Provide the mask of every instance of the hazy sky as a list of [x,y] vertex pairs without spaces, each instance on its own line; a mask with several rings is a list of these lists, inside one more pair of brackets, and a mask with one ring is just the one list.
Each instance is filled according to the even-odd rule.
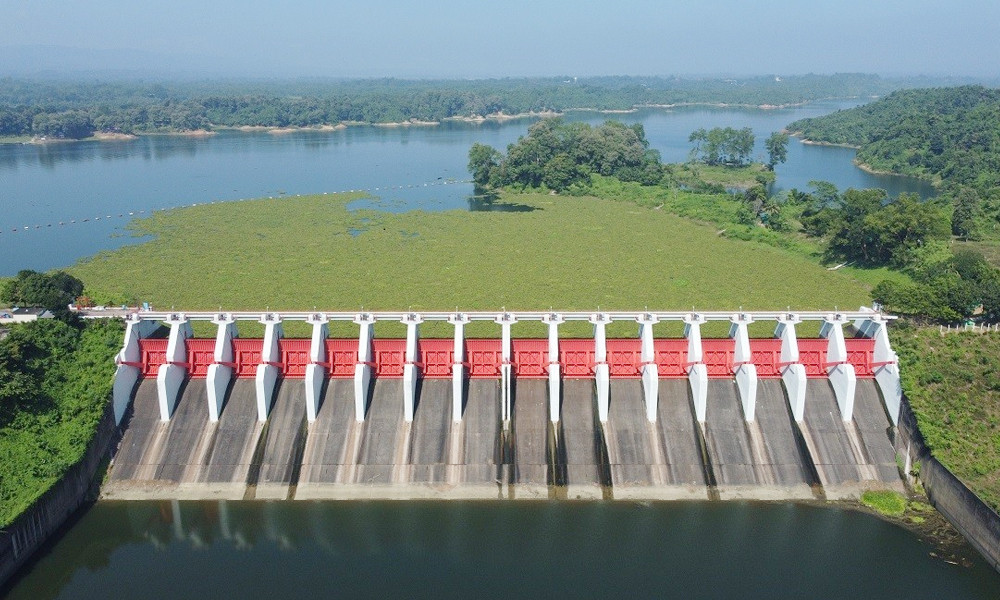
[[[119,50],[123,65],[151,53],[156,65],[182,71],[196,69],[277,75],[437,77],[633,74],[782,74],[848,72],[1000,76],[1000,2],[993,0],[614,0],[512,0],[487,2],[467,0],[409,0],[335,1],[173,0],[153,3],[131,0],[0,0],[0,53],[4,46],[59,46],[89,50]],[[95,53],[107,68],[120,68],[115,53]]]

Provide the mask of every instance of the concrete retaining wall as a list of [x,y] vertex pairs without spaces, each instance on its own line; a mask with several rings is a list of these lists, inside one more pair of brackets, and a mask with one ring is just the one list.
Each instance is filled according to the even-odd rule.
[[933,457],[917,427],[917,420],[905,397],[902,404],[897,434],[897,451],[904,455],[908,450],[911,461],[920,463],[920,479],[932,504],[947,518],[996,570],[1000,571],[1000,516],[985,503],[949,470]]
[[112,406],[109,401],[99,423],[96,434],[91,440],[83,457],[57,483],[38,499],[8,527],[0,533],[0,589],[52,536],[86,500],[96,472],[106,455],[117,430]]

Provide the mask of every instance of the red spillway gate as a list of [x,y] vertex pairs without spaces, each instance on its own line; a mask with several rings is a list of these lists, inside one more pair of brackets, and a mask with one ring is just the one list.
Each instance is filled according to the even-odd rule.
[[326,354],[327,364],[325,365],[329,370],[330,376],[336,378],[353,378],[358,358],[358,339],[326,339]]
[[141,359],[142,376],[146,377],[155,377],[160,365],[165,364],[168,340],[164,338],[152,338],[150,339],[140,339],[139,344]]
[[189,375],[194,378],[203,378],[207,376],[208,367],[214,362],[215,339],[187,339],[186,344],[188,363]]
[[[546,378],[551,364],[547,339],[512,339],[511,367],[517,378]],[[503,363],[502,342],[496,339],[469,339],[464,342],[466,375],[473,378],[499,378]],[[596,361],[595,342],[591,339],[561,339],[559,345],[559,361],[562,376],[568,378],[593,378]],[[418,366],[424,378],[451,378],[454,361],[454,343],[452,339],[421,339],[418,343]],[[607,363],[613,378],[639,378],[642,370],[641,343],[639,339],[607,339]],[[687,378],[687,339],[656,339],[654,343],[654,360],[661,378]],[[375,339],[373,343],[373,359],[371,363],[375,375],[381,377],[402,377],[406,361],[406,341],[402,339]],[[327,339],[326,344],[326,361],[321,364],[334,379],[354,377],[358,344],[357,339]],[[731,378],[734,368],[734,339],[703,339],[703,360],[710,378]],[[311,340],[307,339],[283,339],[279,341],[280,362],[276,363],[285,377],[302,378],[310,361]],[[780,339],[751,339],[750,344],[752,361],[760,378],[776,378],[781,376]],[[237,377],[254,377],[261,360],[263,339],[234,339],[233,344],[234,360],[232,365]],[[827,339],[798,339],[800,358],[809,378],[827,377],[827,368],[833,365],[826,360]],[[215,339],[187,339],[186,344],[188,369],[191,377],[203,379],[214,360]],[[874,340],[866,338],[845,339],[848,363],[853,365],[858,377],[874,377],[873,361]],[[159,366],[166,362],[167,338],[139,340],[142,374],[146,377],[156,376]]]

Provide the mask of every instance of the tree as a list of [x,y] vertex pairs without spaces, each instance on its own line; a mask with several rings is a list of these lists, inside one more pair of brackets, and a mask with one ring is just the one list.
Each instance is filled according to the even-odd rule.
[[951,224],[953,234],[968,239],[976,240],[981,238],[981,222],[984,216],[982,201],[976,190],[968,187],[962,187],[954,198],[954,209]]
[[560,153],[553,157],[545,166],[543,180],[544,185],[550,189],[559,192],[565,191],[571,185],[583,179],[587,172],[574,163],[567,153]]
[[755,139],[751,128],[747,127],[738,130],[730,127],[724,128],[715,128],[706,131],[703,127],[690,134],[689,141],[695,143],[692,153],[694,159],[699,160],[709,165],[727,164],[737,166],[741,166],[748,162],[752,153]]
[[0,290],[0,301],[25,306],[35,306],[45,308],[60,314],[65,313],[69,304],[82,294],[84,286],[80,280],[62,271],[57,271],[51,274],[40,273],[30,270],[22,270]]
[[787,156],[787,147],[789,142],[789,138],[788,134],[781,132],[773,132],[765,141],[765,145],[768,155],[768,159],[767,168],[773,171],[777,164],[786,162]]
[[491,184],[491,176],[500,163],[503,155],[493,147],[479,143],[474,143],[469,152],[469,159],[468,168],[473,177],[474,182],[476,186],[484,188]]
[[912,262],[914,252],[928,242],[947,239],[950,233],[950,215],[947,207],[936,202],[923,202],[914,194],[901,194],[895,201],[886,203],[887,193],[880,189],[855,190],[850,188],[841,196],[839,208],[829,211],[834,220],[830,225],[831,235],[827,253],[834,257],[845,259],[871,266],[883,266],[904,267]]

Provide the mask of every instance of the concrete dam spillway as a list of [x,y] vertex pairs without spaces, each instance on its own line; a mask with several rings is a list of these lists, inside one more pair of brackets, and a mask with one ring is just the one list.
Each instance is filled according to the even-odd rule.
[[[101,495],[121,499],[390,499],[423,498],[486,499],[801,499],[858,497],[865,489],[905,489],[896,463],[895,428],[901,399],[897,363],[885,330],[889,317],[865,309],[849,313],[254,313],[134,313],[129,317],[115,379],[115,415],[124,430]],[[418,330],[424,321],[446,321],[454,326],[453,339],[421,339]],[[373,326],[380,320],[406,324],[406,339],[375,339]],[[584,339],[559,337],[559,325],[574,320],[591,322],[594,335]],[[486,319],[498,325],[498,339],[466,338],[465,325]],[[545,323],[549,338],[523,339],[511,335],[519,321]],[[609,339],[606,326],[626,319],[639,327],[637,338]],[[312,326],[311,339],[284,339],[282,322],[304,321]],[[330,339],[329,323],[352,320],[358,327],[357,339]],[[654,325],[672,320],[684,323],[684,338],[655,338]],[[239,338],[237,322],[251,320],[264,324],[263,339]],[[702,339],[701,326],[716,320],[729,324],[728,338]],[[797,339],[795,326],[806,319],[821,322],[819,338]],[[210,321],[218,327],[215,339],[193,338],[191,321]],[[750,338],[747,325],[763,320],[775,323],[773,338]]]

